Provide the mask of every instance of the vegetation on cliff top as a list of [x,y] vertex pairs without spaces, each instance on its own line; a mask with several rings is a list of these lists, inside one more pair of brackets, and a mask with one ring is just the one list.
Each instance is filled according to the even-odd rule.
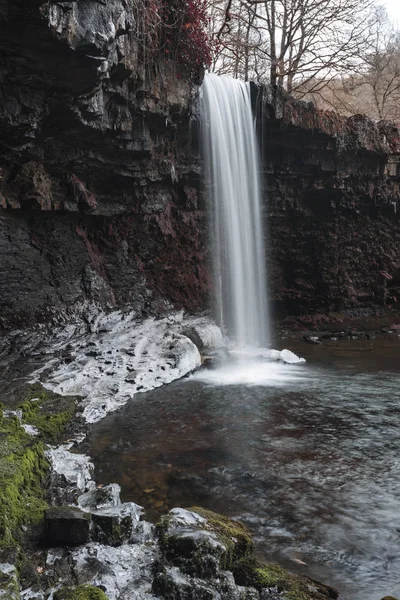
[[[142,58],[147,64],[153,53],[162,52],[166,58],[170,58],[182,66],[186,78],[195,83],[200,83],[205,68],[209,67],[211,63],[211,44],[207,32],[208,17],[206,0],[149,0],[147,4],[136,2],[137,20],[137,37],[141,41],[142,53]],[[176,77],[181,78],[178,71]]]

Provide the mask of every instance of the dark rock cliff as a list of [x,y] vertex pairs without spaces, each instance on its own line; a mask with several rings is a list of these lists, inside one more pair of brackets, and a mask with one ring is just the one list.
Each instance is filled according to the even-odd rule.
[[[169,303],[195,312],[207,307],[209,288],[205,203],[202,195],[196,126],[191,127],[191,89],[176,64],[161,52],[151,52],[139,24],[145,4],[140,0],[0,0],[0,324],[4,327],[47,319],[62,309],[77,310],[89,300],[113,307],[131,304],[138,312],[158,312]],[[323,312],[400,303],[399,213],[400,137],[397,127],[387,123],[376,124],[359,116],[348,119],[317,111],[312,105],[296,102],[282,91],[263,88],[259,105],[269,224],[269,265],[271,296],[278,316]]]
[[400,133],[396,125],[386,122],[376,123],[361,115],[345,118],[333,113],[319,111],[311,104],[296,101],[282,90],[266,87],[253,92],[258,102],[258,118],[263,156],[264,178],[267,195],[269,243],[269,271],[273,303],[277,316],[348,311],[355,316],[362,315],[365,308],[386,307],[396,312],[400,307]]
[[4,326],[46,318],[66,307],[78,308],[87,298],[111,306],[131,304],[140,311],[157,311],[165,301],[195,311],[206,304],[208,282],[205,266],[204,208],[199,201],[199,156],[192,152],[189,110],[191,91],[175,64],[161,52],[151,53],[140,23],[146,5],[130,0],[76,0],[72,1],[2,0],[0,4],[0,254],[0,317]]

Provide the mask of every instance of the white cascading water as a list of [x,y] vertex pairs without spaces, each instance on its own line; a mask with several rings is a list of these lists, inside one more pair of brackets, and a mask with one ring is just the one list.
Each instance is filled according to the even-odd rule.
[[211,209],[211,224],[213,243],[213,261],[217,307],[217,321],[226,328],[229,335],[235,339],[239,348],[259,346],[267,347],[269,340],[269,325],[266,288],[266,276],[259,174],[259,156],[253,122],[249,85],[236,79],[207,74],[203,82],[201,107],[203,127],[203,151]]

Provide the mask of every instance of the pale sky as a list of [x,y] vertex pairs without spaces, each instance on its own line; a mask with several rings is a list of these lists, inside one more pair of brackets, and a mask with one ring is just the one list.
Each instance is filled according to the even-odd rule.
[[400,0],[382,0],[382,3],[386,8],[388,12],[390,18],[395,21],[400,25]]

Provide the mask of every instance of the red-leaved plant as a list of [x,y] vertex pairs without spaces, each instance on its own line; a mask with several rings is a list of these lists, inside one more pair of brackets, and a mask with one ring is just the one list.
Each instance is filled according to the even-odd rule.
[[206,0],[177,0],[174,2],[166,2],[166,32],[170,34],[166,48],[173,56],[185,69],[191,81],[197,82],[201,79],[204,68],[210,66],[212,57],[210,42],[206,30],[208,19],[206,7]]
[[149,53],[162,51],[168,57],[172,59],[182,66],[183,70],[190,81],[197,83],[201,80],[204,69],[210,66],[212,54],[210,41],[206,32],[208,21],[206,5],[206,0],[143,0],[136,5],[141,7],[137,16],[138,28],[137,32],[146,55],[147,61],[150,57]]

